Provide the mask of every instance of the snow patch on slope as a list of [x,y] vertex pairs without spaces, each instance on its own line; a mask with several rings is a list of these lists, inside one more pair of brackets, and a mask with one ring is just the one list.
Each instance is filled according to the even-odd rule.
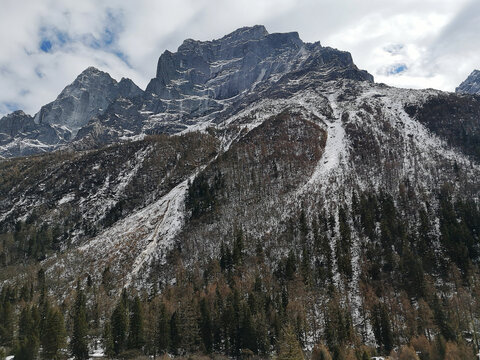
[[[102,269],[101,262],[105,266],[111,266],[112,270],[125,275],[124,286],[129,286],[133,284],[144,265],[148,266],[152,260],[165,261],[164,257],[174,244],[173,240],[180,230],[184,223],[184,202],[188,179],[179,184],[159,200],[119,222],[82,246],[77,250],[86,258],[94,259],[96,269]],[[98,258],[98,254],[102,254],[104,259]]]

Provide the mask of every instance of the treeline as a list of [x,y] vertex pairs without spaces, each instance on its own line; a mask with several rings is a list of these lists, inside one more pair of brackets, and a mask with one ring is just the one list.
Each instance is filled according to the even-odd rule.
[[[308,356],[314,359],[364,360],[376,355],[388,355],[400,359],[440,360],[447,359],[473,359],[479,345],[480,293],[480,278],[477,265],[480,216],[478,204],[470,200],[454,200],[446,187],[439,192],[439,207],[434,209],[406,192],[397,199],[382,193],[352,193],[350,207],[340,207],[333,213],[300,211],[288,224],[285,236],[292,241],[288,251],[273,252],[263,242],[249,237],[247,229],[237,226],[229,237],[219,241],[218,254],[192,267],[184,268],[181,252],[168,263],[175,275],[175,283],[143,293],[128,288],[118,295],[109,286],[110,269],[103,271],[103,281],[96,282],[89,276],[80,279],[76,288],[69,296],[56,301],[48,296],[48,277],[40,270],[35,280],[18,288],[5,285],[0,294],[0,343],[8,353],[22,359],[73,357],[84,360],[95,347],[101,347],[108,358],[130,358],[165,355],[175,356],[222,354],[234,358],[267,357],[275,356],[283,360],[301,359]],[[205,209],[210,191],[199,181],[198,192],[203,200],[198,215]]]

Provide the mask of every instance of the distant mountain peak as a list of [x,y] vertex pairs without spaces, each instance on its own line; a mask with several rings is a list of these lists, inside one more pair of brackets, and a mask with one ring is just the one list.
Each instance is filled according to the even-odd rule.
[[468,78],[464,81],[457,87],[455,91],[456,93],[471,94],[480,94],[480,70],[475,70],[467,77]]
[[246,40],[257,40],[266,37],[269,33],[266,28],[262,25],[256,25],[249,27],[243,27],[236,30],[224,36],[219,40],[231,40],[236,41],[241,39]]

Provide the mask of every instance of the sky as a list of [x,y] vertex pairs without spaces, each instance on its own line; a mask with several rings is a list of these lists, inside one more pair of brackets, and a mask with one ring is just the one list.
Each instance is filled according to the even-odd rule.
[[351,52],[356,65],[374,75],[375,81],[406,88],[434,88],[452,92],[474,69],[480,68],[480,0],[206,0],[0,0],[0,116],[19,109],[33,115],[45,104],[51,101],[87,67],[94,66],[109,73],[117,80],[127,76],[144,89],[155,73],[158,57],[166,50],[175,51],[184,39],[209,40],[221,37],[239,27],[263,24],[270,33],[297,31],[305,42],[319,41],[324,45]]

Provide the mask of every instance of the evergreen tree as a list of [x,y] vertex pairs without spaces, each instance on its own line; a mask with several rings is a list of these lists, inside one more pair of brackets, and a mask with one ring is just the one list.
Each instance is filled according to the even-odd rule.
[[60,350],[65,347],[66,341],[66,334],[64,322],[64,318],[62,314],[59,309],[51,308],[47,316],[46,326],[44,335],[42,338],[42,357],[45,359],[51,359],[53,360],[61,358]]
[[157,336],[156,342],[158,351],[161,355],[168,351],[170,344],[170,318],[167,311],[165,304],[161,302],[160,306],[158,319]]
[[3,345],[10,348],[13,344],[14,336],[14,326],[15,322],[14,315],[14,310],[12,305],[6,296],[0,309],[0,345]]
[[206,353],[211,353],[213,348],[213,332],[211,319],[210,312],[207,305],[205,298],[202,298],[200,302],[200,331],[202,340]]
[[439,298],[435,295],[433,302],[433,308],[434,318],[435,322],[439,329],[441,334],[446,341],[455,341],[456,337],[455,333],[445,313],[442,305]]
[[138,296],[134,299],[133,303],[129,325],[128,344],[129,348],[134,349],[141,349],[145,343],[144,334],[144,328],[143,319],[142,306]]
[[242,263],[244,254],[243,253],[244,248],[243,247],[243,229],[239,229],[235,231],[235,236],[233,248],[232,260],[234,265],[236,266],[241,264]]
[[18,339],[18,343],[17,348],[15,352],[15,359],[20,360],[32,360],[36,359],[39,347],[39,336],[38,329],[35,323],[34,317],[32,315],[33,309],[31,310],[27,307],[22,309],[19,320]]
[[182,342],[178,325],[178,311],[175,311],[171,317],[170,320],[170,339],[171,339],[170,343],[170,347],[171,351],[173,354],[177,354]]
[[393,336],[389,317],[388,312],[384,304],[375,304],[372,313],[372,325],[374,334],[376,338],[377,342],[388,355],[393,348]]
[[111,322],[113,345],[115,354],[118,354],[125,349],[127,334],[127,314],[125,306],[125,302],[123,298],[122,298],[117,305],[114,310],[111,317]]
[[281,338],[279,342],[278,351],[278,360],[303,360],[304,358],[302,349],[299,342],[294,333],[293,329],[289,325],[283,330]]
[[71,352],[72,356],[76,359],[83,360],[88,358],[88,326],[86,316],[86,301],[85,296],[78,283],[77,288],[77,292],[76,299],[74,304],[73,313],[73,331],[70,344]]
[[114,347],[114,343],[112,335],[112,329],[111,324],[108,320],[105,324],[103,335],[103,344],[104,350],[106,357],[111,358],[115,355]]

